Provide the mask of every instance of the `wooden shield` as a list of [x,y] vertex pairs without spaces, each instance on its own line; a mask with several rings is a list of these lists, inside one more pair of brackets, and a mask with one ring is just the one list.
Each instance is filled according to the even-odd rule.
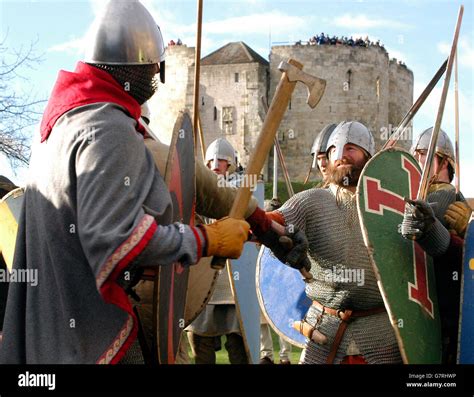
[[465,240],[463,262],[463,272],[461,282],[461,296],[459,334],[458,363],[463,364],[474,364],[474,219],[472,216],[465,235]]
[[305,293],[305,284],[299,271],[291,268],[281,262],[274,256],[269,248],[262,246],[259,255],[257,262],[257,293],[261,310],[265,318],[269,324],[278,335],[288,342],[303,349],[306,344],[306,338],[292,327],[293,321],[300,321],[304,318],[312,303]]
[[185,326],[187,326],[193,322],[203,310],[212,296],[213,288],[218,274],[218,270],[212,269],[211,266],[212,257],[204,257],[195,265],[190,267],[189,271],[188,286],[184,319],[185,317]]
[[[252,243],[246,243],[242,254],[240,258],[236,260],[228,260],[227,264],[228,272],[231,282],[232,291],[235,299],[238,318],[243,339],[249,363],[254,364],[258,364],[260,357],[260,310],[256,290],[256,265],[258,254],[258,248],[256,244]],[[258,182],[254,194],[258,201],[260,206],[263,207],[264,195],[264,186],[263,182]]]
[[396,336],[404,364],[441,363],[441,332],[435,281],[432,261],[416,242],[404,239],[399,232],[403,217],[405,205],[404,197],[416,199],[421,176],[421,172],[416,160],[406,152],[394,149],[388,149],[377,154],[367,163],[360,177],[357,189],[358,210],[364,238],[378,282],[380,290]]
[[[160,266],[157,279],[155,279],[154,306],[153,320],[156,325],[154,331],[159,364],[174,364],[181,334],[185,326],[185,314],[186,296],[188,283],[189,269],[176,262],[169,266]],[[181,111],[175,124],[166,167],[165,178],[172,198],[174,213],[174,221],[190,224],[194,224],[195,198],[195,166],[193,129],[191,119],[187,111]]]
[[22,207],[24,190],[23,188],[18,188],[11,191],[0,200],[0,250],[7,267],[10,272],[11,270],[15,248],[18,225]]

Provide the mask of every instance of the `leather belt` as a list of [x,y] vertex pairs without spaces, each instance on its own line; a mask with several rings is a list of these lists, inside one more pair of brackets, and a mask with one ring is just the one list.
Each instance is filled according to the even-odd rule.
[[322,312],[321,315],[328,314],[339,318],[342,320],[339,326],[333,341],[326,363],[329,364],[333,364],[336,354],[343,337],[348,325],[351,318],[365,317],[368,316],[382,313],[386,311],[385,307],[379,307],[371,309],[365,310],[358,310],[356,311],[348,309],[335,309],[327,307],[323,305],[318,301],[314,300],[312,304]]

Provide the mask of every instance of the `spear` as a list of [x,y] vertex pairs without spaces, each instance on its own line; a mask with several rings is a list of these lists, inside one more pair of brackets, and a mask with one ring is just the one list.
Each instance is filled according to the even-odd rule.
[[454,35],[447,66],[445,78],[444,80],[442,93],[436,119],[433,130],[423,172],[417,197],[417,198],[425,201],[429,185],[429,180],[433,167],[433,161],[435,153],[435,149],[439,134],[440,129],[449,86],[450,79],[452,71],[459,33],[461,25],[464,7],[461,4],[459,11]]
[[[195,149],[197,146],[197,135],[202,133],[199,127],[199,107],[198,103],[199,95],[200,73],[201,42],[202,24],[202,0],[197,0],[197,35],[196,40],[195,63],[194,88],[193,119],[194,143]],[[201,142],[203,141],[201,138]]]
[[395,146],[400,137],[402,136],[408,125],[421,107],[436,85],[445,71],[448,63],[448,59],[446,59],[436,73],[432,79],[425,88],[418,98],[405,115],[396,130],[390,136],[382,148],[382,150]]
[[456,49],[455,60],[455,72],[454,70],[455,76],[454,92],[455,96],[455,166],[456,182],[455,184],[457,194],[460,192],[460,168],[459,145],[459,118],[458,95],[458,49]]

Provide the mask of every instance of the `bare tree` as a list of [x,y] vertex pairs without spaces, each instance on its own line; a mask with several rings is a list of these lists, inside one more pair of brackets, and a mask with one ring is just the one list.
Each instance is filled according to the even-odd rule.
[[38,100],[31,91],[26,93],[18,90],[20,80],[28,82],[28,78],[23,75],[25,69],[32,69],[41,61],[41,57],[35,54],[34,48],[38,41],[32,42],[26,49],[22,46],[18,49],[10,49],[6,44],[6,36],[0,42],[0,153],[4,154],[9,160],[13,168],[21,164],[28,164],[30,153],[30,138],[27,134],[28,128],[38,123],[41,113],[38,109],[38,105],[45,102],[45,100]]

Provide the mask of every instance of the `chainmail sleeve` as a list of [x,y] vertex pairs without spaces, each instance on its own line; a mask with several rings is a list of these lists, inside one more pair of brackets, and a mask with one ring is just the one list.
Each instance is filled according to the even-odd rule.
[[[311,202],[311,198],[315,189],[310,189],[299,193],[295,195],[283,204],[284,205],[275,211],[281,213],[285,221],[285,226],[289,226],[292,225],[301,230],[305,233],[306,227],[306,222],[307,216],[306,212],[308,208],[308,204]],[[311,205],[314,206],[315,202]]]

